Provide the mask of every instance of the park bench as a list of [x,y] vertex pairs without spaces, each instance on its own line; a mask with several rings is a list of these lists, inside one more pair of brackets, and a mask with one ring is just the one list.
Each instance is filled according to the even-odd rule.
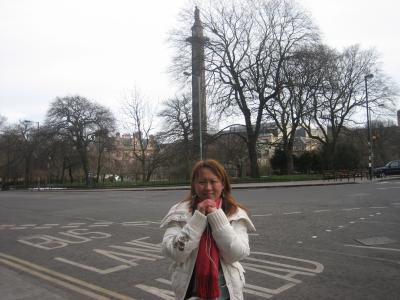
[[343,181],[341,180],[347,179],[349,182],[352,178],[355,182],[356,178],[365,179],[369,178],[368,177],[368,172],[364,170],[351,170],[344,169],[340,170],[325,170],[322,172],[322,176],[323,180],[338,180]]

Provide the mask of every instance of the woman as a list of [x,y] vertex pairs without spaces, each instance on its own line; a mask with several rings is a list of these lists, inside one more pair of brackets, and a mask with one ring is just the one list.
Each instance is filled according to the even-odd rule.
[[161,227],[166,229],[162,244],[162,253],[174,261],[171,266],[172,276],[172,286],[174,290],[176,299],[243,299],[243,288],[245,281],[243,268],[238,261],[249,255],[250,251],[247,231],[255,231],[254,226],[249,218],[245,208],[236,201],[231,194],[231,186],[225,169],[216,160],[205,160],[197,163],[192,170],[191,183],[191,190],[186,199],[172,207],[161,223]]

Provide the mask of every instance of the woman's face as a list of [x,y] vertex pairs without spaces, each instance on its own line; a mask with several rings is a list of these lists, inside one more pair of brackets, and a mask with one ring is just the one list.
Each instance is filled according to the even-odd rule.
[[201,201],[206,199],[210,199],[215,200],[221,197],[222,192],[224,187],[223,182],[208,168],[201,168],[197,173],[194,182],[194,188],[197,195]]

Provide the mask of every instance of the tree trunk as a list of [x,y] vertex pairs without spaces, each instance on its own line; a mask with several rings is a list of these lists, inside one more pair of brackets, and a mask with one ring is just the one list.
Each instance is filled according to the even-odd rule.
[[287,175],[293,174],[294,170],[293,152],[293,148],[288,145],[285,150],[286,162],[286,171]]
[[72,170],[71,166],[68,167],[70,181],[71,185],[73,183],[73,179]]
[[295,130],[293,130],[288,139],[288,135],[284,135],[284,139],[287,141],[283,145],[286,158],[286,175],[290,175],[293,174],[294,170],[293,151],[294,142],[295,136]]
[[88,187],[90,183],[89,172],[89,166],[88,161],[87,154],[85,149],[81,148],[79,151],[79,152],[81,159],[83,169],[85,176],[85,183]]
[[[146,170],[146,163],[144,158],[143,160],[141,162],[142,174],[142,178],[143,182],[146,182],[147,181]],[[142,156],[144,157],[144,155]]]
[[257,153],[256,148],[256,139],[252,137],[249,137],[249,139],[246,144],[248,149],[250,164],[250,176],[253,178],[258,178],[260,177],[259,170]]
[[26,186],[29,185],[31,180],[30,179],[30,168],[31,158],[32,157],[29,156],[25,157],[25,170],[24,179],[24,183]]
[[101,166],[102,152],[99,152],[99,153],[97,161],[97,165],[96,178],[96,182],[99,183],[99,179],[101,170]]
[[61,184],[64,184],[65,173],[66,165],[66,159],[64,156],[63,160],[61,172]]

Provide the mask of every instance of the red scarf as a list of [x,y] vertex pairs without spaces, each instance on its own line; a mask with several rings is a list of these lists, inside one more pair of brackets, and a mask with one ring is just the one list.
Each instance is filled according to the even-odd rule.
[[[217,247],[216,243],[212,235],[211,230],[208,224],[205,230],[202,235],[199,246],[199,249],[196,261],[195,274],[197,294],[201,298],[207,299],[211,299],[218,298],[220,293],[219,288],[219,251]],[[221,205],[221,198],[216,201],[216,206],[218,209]]]

